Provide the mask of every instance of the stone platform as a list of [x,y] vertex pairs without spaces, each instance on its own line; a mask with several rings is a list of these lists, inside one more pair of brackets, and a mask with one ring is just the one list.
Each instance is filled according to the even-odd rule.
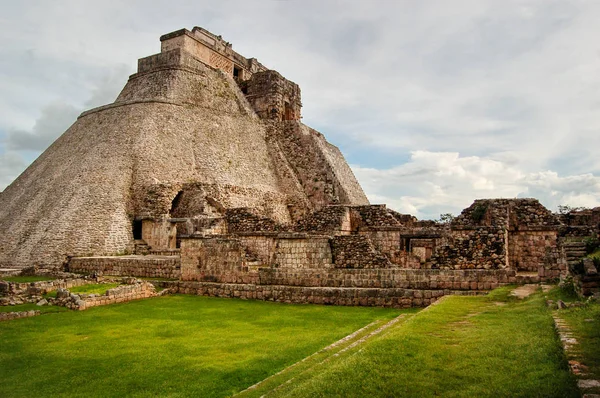
[[108,276],[128,276],[173,279],[179,279],[181,275],[180,266],[180,256],[142,255],[128,255],[126,256],[109,256],[87,257],[75,257],[71,258],[68,264],[69,271],[79,273],[107,275]]

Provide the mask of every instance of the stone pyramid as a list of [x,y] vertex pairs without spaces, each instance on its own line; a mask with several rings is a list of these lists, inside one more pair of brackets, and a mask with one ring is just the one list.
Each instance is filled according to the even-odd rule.
[[283,223],[290,223],[311,212],[332,204],[369,204],[367,199],[338,148],[328,143],[321,134],[300,123],[300,88],[252,58],[248,59],[234,52],[229,43],[201,28],[185,29],[161,36],[161,53],[139,60],[137,73],[132,76],[114,103],[87,111],[10,185],[0,195],[0,266],[59,266],[70,256],[95,255],[114,255],[133,252],[136,239],[145,238],[154,249],[174,249],[179,221],[215,219],[228,209],[245,207],[258,215]]

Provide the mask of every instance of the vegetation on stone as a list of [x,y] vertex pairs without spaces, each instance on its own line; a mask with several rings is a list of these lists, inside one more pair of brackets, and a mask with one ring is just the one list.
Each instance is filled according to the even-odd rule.
[[18,276],[4,277],[0,278],[0,280],[2,280],[8,282],[23,283],[27,283],[43,281],[48,281],[56,279],[55,277],[47,276],[40,275],[40,276],[36,275],[28,276],[22,276]]
[[105,294],[107,290],[117,287],[121,285],[120,283],[102,283],[98,284],[92,284],[84,285],[76,287],[69,289],[71,293],[75,293],[94,294],[101,295]]

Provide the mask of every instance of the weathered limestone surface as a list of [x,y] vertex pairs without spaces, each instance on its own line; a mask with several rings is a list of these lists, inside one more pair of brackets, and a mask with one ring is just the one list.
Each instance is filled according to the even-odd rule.
[[375,306],[400,308],[417,307],[424,307],[429,305],[445,295],[452,294],[477,294],[477,292],[457,292],[450,290],[419,290],[396,288],[353,288],[331,287],[303,287],[272,285],[234,284],[203,282],[173,282],[167,285],[178,293],[210,296],[285,302],[290,303],[303,303],[354,306]]

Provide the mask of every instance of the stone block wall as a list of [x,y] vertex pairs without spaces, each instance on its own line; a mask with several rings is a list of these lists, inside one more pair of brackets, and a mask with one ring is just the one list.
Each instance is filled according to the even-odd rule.
[[258,271],[259,275],[259,285],[272,285],[318,287],[373,288],[398,288],[432,290],[443,289],[447,290],[484,291],[494,289],[505,284],[516,282],[516,272],[512,270],[448,270],[414,269],[332,269],[323,270],[267,268],[263,268]]
[[244,249],[239,239],[232,238],[224,236],[209,236],[211,237],[185,238],[181,240],[181,280],[196,280],[217,279],[219,274],[238,274],[243,272],[245,254]]
[[390,209],[387,209],[386,205],[366,205],[364,206],[353,206],[351,211],[358,213],[360,221],[358,227],[396,227],[404,225],[409,225],[416,221],[415,216],[404,215]]
[[132,256],[100,257],[75,257],[71,258],[67,266],[71,272],[78,272],[80,273],[119,276],[130,276],[160,278],[173,279],[179,279],[181,275],[180,260],[179,256]]
[[293,234],[283,235],[278,236],[276,252],[274,262],[275,267],[290,269],[324,269],[332,267],[332,252],[328,237],[305,236]]
[[452,291],[436,290],[384,289],[373,288],[367,289],[346,288],[296,287],[292,286],[235,284],[198,282],[176,282],[172,288],[178,293],[231,298],[250,299],[291,303],[330,305],[390,307],[397,308],[426,307],[446,294],[452,294]]
[[406,252],[401,250],[400,247],[401,231],[397,229],[392,230],[388,229],[374,230],[361,231],[361,234],[371,241],[375,249],[384,255],[387,256],[391,263],[401,266],[406,266]]
[[533,231],[511,232],[508,239],[508,259],[510,266],[520,271],[538,272],[539,269],[545,267],[548,263],[558,262],[558,238],[556,230],[542,231]]

